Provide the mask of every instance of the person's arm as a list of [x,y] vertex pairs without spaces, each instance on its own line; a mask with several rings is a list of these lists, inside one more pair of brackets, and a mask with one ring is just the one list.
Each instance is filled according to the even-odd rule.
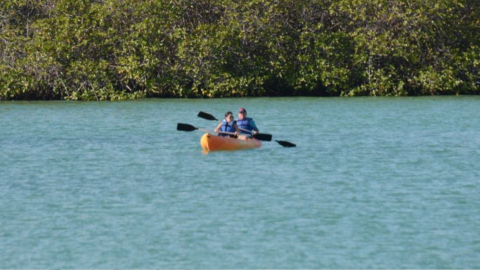
[[253,119],[251,120],[250,121],[250,126],[252,127],[253,131],[256,131],[253,133],[258,133],[259,131],[259,130],[256,125]]
[[236,122],[233,124],[233,128],[235,129],[235,135],[239,136],[237,135],[240,134],[240,130],[237,125]]
[[219,124],[214,130],[215,133],[219,133],[220,129],[222,125],[222,123],[219,123]]

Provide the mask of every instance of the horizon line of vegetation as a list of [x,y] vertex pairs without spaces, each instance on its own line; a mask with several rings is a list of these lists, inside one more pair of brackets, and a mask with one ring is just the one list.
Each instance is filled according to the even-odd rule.
[[117,100],[150,97],[193,97],[312,96],[399,96],[480,94],[480,1],[459,0],[259,0],[10,0],[0,2],[0,100]]

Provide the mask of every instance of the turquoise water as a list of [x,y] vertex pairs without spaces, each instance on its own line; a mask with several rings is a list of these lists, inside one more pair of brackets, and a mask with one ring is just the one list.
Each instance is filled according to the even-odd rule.
[[[0,102],[0,268],[480,268],[480,97],[420,97],[416,98],[282,98],[187,100],[145,100],[122,102]],[[274,142],[264,144],[261,149],[203,154],[199,144],[201,132],[179,132],[175,130],[178,122],[214,129],[215,123],[195,117],[199,111],[209,112],[220,118],[226,110],[234,110],[245,106],[262,132],[274,134],[274,139],[297,143],[297,148],[284,148]]]

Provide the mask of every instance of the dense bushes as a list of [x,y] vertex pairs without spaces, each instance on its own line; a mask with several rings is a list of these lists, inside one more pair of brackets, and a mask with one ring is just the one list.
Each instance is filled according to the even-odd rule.
[[143,97],[204,97],[310,95],[332,96],[339,95],[413,95],[436,94],[480,94],[480,1],[466,0],[288,0],[278,1],[256,0],[26,0],[0,0],[0,99],[57,99],[90,100],[121,99]]

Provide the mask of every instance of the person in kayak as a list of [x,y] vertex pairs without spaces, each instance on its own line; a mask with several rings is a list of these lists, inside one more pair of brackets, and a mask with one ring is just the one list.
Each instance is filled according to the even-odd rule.
[[247,112],[245,108],[240,108],[238,112],[238,118],[236,122],[237,125],[240,131],[240,134],[247,135],[249,135],[250,138],[252,134],[257,134],[259,131],[253,119],[247,117]]
[[[214,131],[219,134],[218,135],[218,136],[227,137],[232,137],[236,138],[238,135],[240,131],[233,116],[233,113],[229,111],[225,115],[225,117],[223,121],[216,127]],[[228,134],[222,133],[220,132],[224,132],[235,133],[233,134]]]

